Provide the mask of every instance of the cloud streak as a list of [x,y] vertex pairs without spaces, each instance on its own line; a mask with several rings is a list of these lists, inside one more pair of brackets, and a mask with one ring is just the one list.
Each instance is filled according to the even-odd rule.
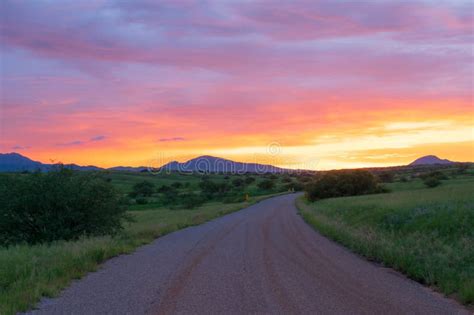
[[182,137],[174,137],[170,138],[161,138],[157,141],[162,142],[175,142],[186,141],[186,139]]
[[91,143],[102,141],[106,139],[106,136],[100,135],[98,136],[91,137],[89,140],[78,140],[62,143],[55,144],[58,146],[61,147],[67,147],[82,146]]

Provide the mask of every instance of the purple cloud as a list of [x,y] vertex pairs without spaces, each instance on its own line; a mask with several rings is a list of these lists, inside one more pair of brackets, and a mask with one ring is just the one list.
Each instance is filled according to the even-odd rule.
[[106,136],[100,135],[92,137],[88,140],[79,140],[63,143],[58,143],[57,146],[65,147],[70,146],[79,146],[84,145],[88,143],[102,141],[106,139]]
[[24,146],[16,145],[10,148],[13,150],[26,150],[31,148],[31,146]]
[[291,42],[302,42],[314,40],[357,38],[382,35],[389,39],[402,41],[429,40],[445,40],[471,43],[473,36],[472,27],[474,6],[471,1],[458,6],[417,1],[371,2],[349,1],[301,1],[285,1],[271,7],[266,1],[258,1],[224,4],[219,1],[209,1],[206,6],[196,2],[151,2],[147,1],[115,2],[94,5],[87,2],[71,2],[60,10],[43,3],[20,2],[8,1],[2,6],[0,35],[6,46],[25,49],[41,56],[73,61],[83,67],[88,67],[84,62],[100,61],[105,62],[146,63],[184,67],[196,67],[227,72],[259,70],[272,67],[266,61],[268,56],[276,55],[284,65],[298,59],[301,52],[318,53],[307,47],[301,51],[283,46]]
[[64,147],[73,146],[77,146],[82,145],[86,142],[78,140],[77,140],[75,141],[74,141],[63,143],[58,143],[57,146]]
[[105,140],[106,138],[106,136],[102,135],[97,135],[99,136],[95,136],[89,139],[91,140],[88,141],[92,142],[95,142]]
[[183,137],[174,137],[170,138],[163,138],[159,139],[159,142],[174,142],[185,141],[187,140]]

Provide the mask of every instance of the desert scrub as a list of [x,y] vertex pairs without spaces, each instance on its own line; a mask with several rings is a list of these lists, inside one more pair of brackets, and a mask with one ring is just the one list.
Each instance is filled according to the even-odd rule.
[[401,190],[387,194],[334,198],[310,203],[301,198],[297,203],[303,218],[322,233],[370,259],[381,262],[398,270],[418,281],[437,288],[446,295],[453,295],[466,304],[474,303],[474,193],[474,180],[446,182],[445,185],[429,189]]

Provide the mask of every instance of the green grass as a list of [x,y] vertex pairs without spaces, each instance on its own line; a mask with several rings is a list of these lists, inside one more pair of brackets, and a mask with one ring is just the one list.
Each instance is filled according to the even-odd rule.
[[467,304],[474,303],[474,179],[471,175],[444,181],[442,186],[431,189],[424,188],[419,180],[406,183],[394,183],[388,185],[394,192],[385,194],[325,199],[310,204],[301,197],[297,202],[301,214],[306,221],[325,235],[343,244],[352,250],[373,260],[381,262],[404,273],[413,279],[436,288],[445,294],[452,296]]
[[[199,190],[198,185],[204,175],[197,173],[178,173],[174,172],[168,173],[164,172],[160,173],[123,172],[124,171],[103,171],[104,176],[110,179],[112,184],[123,193],[127,193],[131,191],[134,184],[146,180],[152,182],[157,188],[163,185],[169,186],[175,182],[179,182],[183,184],[189,183],[189,190]],[[211,180],[217,182],[222,182],[227,181],[231,183],[233,179],[240,178],[244,179],[245,175],[229,174],[207,174],[206,176]],[[261,194],[261,191],[257,188],[257,184],[261,181],[265,179],[264,176],[258,175],[250,175],[257,180],[253,183],[245,187],[246,191],[253,195]],[[280,185],[280,177],[275,181]],[[179,191],[187,190],[183,188]]]
[[230,204],[210,203],[192,210],[173,210],[161,208],[129,212],[135,217],[135,222],[128,225],[122,234],[114,237],[110,236],[87,238],[71,242],[56,242],[49,245],[37,245],[33,246],[21,245],[8,248],[0,248],[0,314],[14,314],[19,311],[24,311],[34,306],[43,296],[48,297],[55,296],[73,280],[80,278],[88,272],[96,270],[101,263],[110,258],[125,253],[130,253],[141,245],[146,244],[163,235],[186,227],[199,224],[220,216],[239,210],[270,196],[251,197],[248,202]]

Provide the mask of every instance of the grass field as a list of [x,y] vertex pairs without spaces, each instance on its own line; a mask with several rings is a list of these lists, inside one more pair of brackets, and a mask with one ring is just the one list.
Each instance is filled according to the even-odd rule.
[[398,182],[386,185],[393,191],[391,193],[350,197],[332,198],[310,203],[303,198],[298,199],[298,207],[304,219],[323,234],[343,244],[355,252],[403,272],[411,278],[436,288],[448,296],[452,296],[467,304],[474,303],[474,177],[467,175],[444,181],[442,185],[431,189],[426,188],[419,179],[404,183]]
[[[172,210],[164,208],[153,209],[151,204],[148,210],[130,212],[136,222],[127,225],[123,233],[115,237],[110,236],[87,238],[78,241],[64,242],[56,242],[49,245],[20,245],[7,248],[0,248],[0,314],[14,314],[19,311],[23,311],[35,305],[42,296],[50,297],[54,296],[74,279],[80,278],[88,272],[96,270],[101,263],[110,258],[117,255],[131,252],[139,246],[149,243],[158,237],[173,231],[190,226],[200,224],[211,219],[239,210],[268,197],[268,196],[250,197],[248,202],[228,204],[218,203],[208,203],[192,210]],[[124,186],[129,184],[125,178]]]
[[[189,184],[189,189],[194,190],[199,190],[198,185],[204,175],[197,173],[170,173],[164,172],[156,174],[150,173],[131,172],[111,171],[105,172],[105,177],[109,178],[114,186],[124,193],[129,193],[132,189],[133,185],[144,180],[152,182],[157,187],[164,185],[170,186],[174,183]],[[227,175],[217,174],[205,174],[210,180],[221,183],[227,181],[225,182],[230,182],[234,179],[239,178],[245,178],[244,175],[231,174]],[[264,180],[264,176],[260,175],[248,175],[255,178],[257,180],[246,187],[246,191],[254,195],[260,195],[262,192],[258,190],[257,185],[260,181]],[[277,179],[276,182],[281,184]]]

